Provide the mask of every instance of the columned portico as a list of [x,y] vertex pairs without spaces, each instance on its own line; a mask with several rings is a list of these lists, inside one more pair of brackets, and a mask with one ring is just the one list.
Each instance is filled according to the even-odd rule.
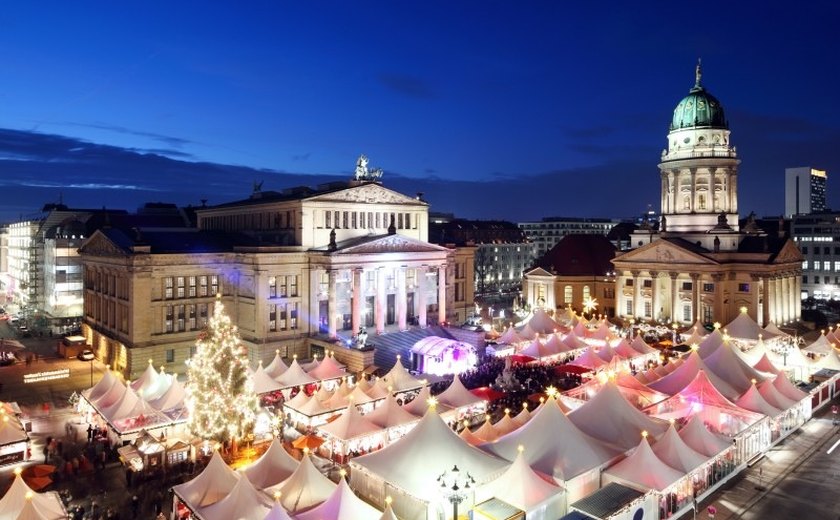
[[363,268],[355,268],[353,271],[353,278],[352,313],[351,321],[352,325],[352,330],[354,334],[358,332],[362,325],[362,320],[361,322],[363,304],[362,300],[364,293],[362,285],[363,281]]
[[397,314],[397,322],[399,330],[406,330],[407,324],[407,302],[406,279],[406,266],[401,266],[396,269],[397,298],[396,296]]
[[633,304],[634,316],[638,317],[643,316],[643,312],[644,312],[641,301],[641,281],[639,276],[641,271],[631,271],[633,283]]
[[417,278],[418,282],[417,295],[417,309],[418,323],[420,327],[425,328],[427,324],[427,268],[425,265],[417,268]]
[[674,323],[680,321],[678,315],[678,284],[677,279],[680,273],[673,272],[669,272],[668,275],[670,279],[671,301],[671,322]]
[[700,320],[701,318],[700,288],[699,286],[700,282],[700,275],[697,273],[689,273],[692,281],[692,313],[695,320]]
[[376,270],[376,290],[374,307],[375,305],[375,329],[377,334],[382,334],[385,329],[386,298],[385,285],[385,267],[378,267]]
[[337,338],[337,327],[339,319],[336,292],[336,284],[338,271],[332,268],[328,273],[328,308],[327,312],[328,326],[328,333],[330,338],[333,339]]
[[438,323],[443,324],[446,320],[446,265],[444,264],[438,267]]
[[766,327],[772,319],[771,317],[770,302],[770,292],[769,276],[764,275],[761,277],[762,289],[763,287],[762,302],[762,317],[763,319],[761,324]]
[[652,292],[652,316],[654,320],[658,320],[660,317],[660,310],[662,307],[662,303],[660,300],[660,294],[658,285],[658,281],[659,271],[650,271]]

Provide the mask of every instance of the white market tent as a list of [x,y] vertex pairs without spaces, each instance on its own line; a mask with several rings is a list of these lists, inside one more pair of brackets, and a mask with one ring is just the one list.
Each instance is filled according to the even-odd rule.
[[[155,369],[153,365],[153,361],[150,359],[144,372],[135,380],[129,383],[129,386],[139,395],[145,398],[151,398],[157,389],[160,375]],[[161,391],[156,394],[159,395],[163,392]]]
[[280,356],[280,352],[279,349],[275,351],[275,356],[271,362],[265,367],[265,371],[271,378],[278,379],[288,368],[288,367]]
[[305,372],[295,357],[292,363],[276,380],[280,383],[283,388],[288,388],[296,386],[302,386],[317,382],[317,380]]
[[562,326],[554,320],[541,308],[535,308],[530,318],[527,322],[527,325],[535,332],[544,335],[554,333]]
[[766,377],[746,363],[743,358],[735,352],[736,348],[729,342],[725,342],[712,353],[702,359],[707,367],[730,386],[737,391],[739,395],[748,390],[753,380],[762,381]]
[[382,513],[355,495],[343,477],[328,498],[321,504],[309,510],[296,515],[296,520],[378,520]]
[[254,390],[257,395],[262,395],[280,390],[283,386],[276,380],[272,378],[260,364],[254,372],[252,377]]
[[511,345],[525,341],[516,331],[512,325],[510,325],[499,338],[497,341],[498,344],[506,344]]
[[459,434],[460,438],[469,444],[473,446],[478,446],[487,441],[477,436],[469,429],[468,424],[464,424],[464,426]]
[[829,340],[826,336],[823,331],[818,338],[807,346],[802,349],[808,352],[821,355],[826,355],[832,352],[834,348]]
[[641,488],[647,490],[664,491],[678,482],[684,477],[685,473],[669,466],[656,456],[646,438],[642,438],[633,452],[626,458],[605,470],[604,475],[605,483],[614,482],[623,483],[635,488]]
[[521,452],[514,461],[502,475],[476,490],[475,495],[477,504],[493,497],[498,498],[526,513],[526,518],[536,520],[553,520],[564,515],[566,511],[565,494],[563,489],[554,483],[549,482],[550,476],[541,476],[530,467]]
[[678,432],[680,437],[685,443],[689,447],[695,451],[708,457],[714,457],[732,447],[732,440],[726,437],[712,432],[706,427],[701,415],[694,415],[688,421]]
[[782,410],[771,405],[765,400],[754,384],[734,403],[739,407],[774,418],[781,414]]
[[542,343],[538,337],[535,337],[529,344],[516,353],[538,359],[554,356],[560,352],[558,352],[553,350],[548,346]]
[[642,337],[638,332],[631,343],[631,347],[643,354],[658,354],[658,351],[653,347],[647,344]]
[[698,352],[702,358],[705,358],[716,350],[723,344],[724,340],[723,334],[721,333],[719,329],[715,329],[714,331],[707,335],[699,345]]
[[797,404],[797,401],[789,398],[780,392],[774,385],[772,380],[765,380],[758,385],[758,391],[768,404],[778,409],[785,410],[792,408]]
[[275,500],[274,504],[269,512],[262,520],[293,520],[291,516],[285,510],[279,500]]
[[387,429],[405,426],[419,421],[419,418],[399,405],[393,395],[388,395],[385,399],[383,403],[364,416],[370,421],[383,429]]
[[776,334],[769,332],[758,325],[756,321],[749,316],[745,307],[725,328],[728,335],[733,338],[745,341],[757,341],[762,338],[766,340],[775,338]]
[[185,390],[179,381],[173,377],[171,383],[167,389],[163,394],[156,398],[148,401],[151,407],[159,411],[165,412],[185,407]]
[[479,428],[475,430],[472,435],[480,439],[481,439],[482,443],[493,442],[500,437],[499,431],[492,425],[490,416],[488,414],[483,424]]
[[840,371],[840,357],[835,349],[832,348],[830,352],[819,360],[817,362],[813,367],[819,370],[820,369],[829,369],[833,370]]
[[197,515],[204,520],[224,520],[252,518],[256,519],[265,517],[272,507],[272,500],[263,493],[255,488],[249,479],[240,477],[236,484],[228,495],[219,501],[200,510]]
[[790,335],[784,332],[776,326],[774,322],[769,322],[764,328],[764,330],[770,333],[779,336],[786,337]]
[[773,381],[773,384],[778,391],[785,396],[795,401],[801,401],[809,395],[792,384],[784,373],[780,373]]
[[203,508],[218,502],[226,497],[240,480],[240,476],[225,463],[218,452],[214,452],[205,469],[195,478],[187,482],[172,487],[172,489],[176,497],[193,512],[198,512]]
[[569,414],[569,419],[583,432],[606,443],[618,446],[625,450],[632,449],[638,442],[639,437],[643,431],[647,431],[651,436],[657,438],[667,430],[668,422],[648,416],[634,406],[622,395],[614,381],[608,381],[600,389],[595,396]]
[[466,443],[447,425],[434,409],[430,408],[416,426],[399,440],[378,451],[351,459],[349,463],[353,488],[363,497],[371,501],[375,506],[384,507],[385,495],[395,496],[394,509],[398,517],[415,518],[430,507],[435,507],[442,498],[438,492],[434,476],[456,465],[463,471],[470,473],[480,485],[499,475],[507,463],[503,460],[488,454]]
[[256,488],[262,490],[279,484],[292,475],[299,465],[299,462],[287,452],[278,438],[274,438],[266,451],[253,463],[239,470]]
[[[330,444],[337,444],[342,447],[339,453],[347,454],[346,446],[349,441],[355,439],[364,438],[375,445],[383,443],[383,430],[360,413],[356,406],[348,406],[338,418],[332,421],[317,427],[317,431],[332,442]],[[332,452],[338,451],[335,446],[332,446]]]
[[493,424],[493,426],[498,433],[500,437],[505,435],[519,428],[521,425],[513,420],[510,416],[510,410],[506,409],[504,414],[500,420]]
[[403,405],[403,409],[418,417],[423,417],[428,409],[429,407],[429,400],[431,397],[431,391],[429,385],[423,387],[417,395],[409,402]]
[[281,492],[280,502],[287,511],[293,514],[310,509],[322,503],[330,497],[336,485],[320,472],[311,459],[308,450],[304,450],[304,455],[297,468],[292,475],[276,488]]
[[105,372],[102,378],[92,388],[82,391],[81,395],[91,403],[105,395],[118,380],[113,374],[107,366]]
[[309,371],[308,374],[318,380],[328,380],[341,378],[347,376],[345,365],[340,363],[331,355],[327,355],[316,368]]
[[731,400],[737,399],[740,395],[740,393],[710,370],[709,368],[701,358],[697,351],[692,351],[681,366],[667,375],[648,384],[650,388],[668,395],[675,395],[688,386],[696,377],[700,371],[704,371],[716,390]]
[[35,493],[24,481],[23,477],[19,474],[14,477],[11,487],[0,500],[0,518],[5,519],[31,518],[47,520],[65,520],[68,516],[58,492]]
[[691,448],[680,436],[673,422],[665,433],[652,447],[654,454],[661,460],[671,467],[686,474],[690,473],[704,464],[710,457]]
[[0,420],[0,447],[4,447],[4,453],[18,452],[18,450],[13,449],[8,445],[20,444],[20,452],[24,452],[26,448],[25,444],[30,440],[24,426],[16,416],[2,413],[2,420]]
[[465,408],[483,403],[482,399],[468,390],[463,384],[458,374],[454,375],[452,383],[441,393],[436,396],[438,403],[450,408],[457,409]]
[[594,349],[590,346],[581,354],[569,362],[569,364],[586,368],[595,371],[608,365],[608,363],[602,359],[595,353]]
[[390,391],[396,393],[402,393],[420,388],[425,385],[423,382],[411,375],[401,363],[401,356],[397,354],[397,359],[390,371],[377,381],[377,385],[386,390],[390,388]]
[[585,341],[573,332],[571,332],[562,339],[563,344],[566,346],[568,351],[571,352],[588,348],[590,346]]

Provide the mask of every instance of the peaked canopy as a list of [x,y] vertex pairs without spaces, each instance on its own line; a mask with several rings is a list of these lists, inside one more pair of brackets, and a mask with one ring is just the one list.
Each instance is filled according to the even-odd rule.
[[436,396],[439,403],[452,408],[458,408],[475,404],[483,400],[471,392],[466,388],[458,375],[454,375],[452,383],[448,386],[446,390]]
[[819,360],[814,366],[818,369],[829,369],[833,370],[840,371],[840,357],[835,349],[832,348],[830,352]]
[[532,315],[526,324],[534,331],[541,334],[549,334],[557,331],[562,326],[555,321],[548,315],[544,309],[538,307],[534,309]]
[[812,353],[823,355],[827,355],[835,349],[834,348],[829,340],[826,336],[823,331],[818,338],[807,346],[802,349]]
[[498,344],[506,344],[511,345],[525,341],[516,331],[512,325],[510,325],[501,336],[497,341]]
[[183,407],[185,403],[185,390],[177,378],[173,377],[171,383],[166,391],[162,395],[155,399],[148,401],[151,407],[159,411],[167,411]]
[[271,378],[278,379],[288,368],[288,367],[280,356],[280,352],[279,349],[275,351],[275,356],[269,365],[265,366],[265,371]]
[[370,435],[381,432],[381,428],[369,420],[361,414],[356,406],[348,406],[338,419],[320,426],[316,429],[334,438],[345,441],[351,439]]
[[204,520],[227,520],[243,518],[263,518],[270,510],[272,502],[265,494],[257,490],[247,478],[239,478],[237,483],[227,496],[213,504],[201,509],[199,515]]
[[471,431],[466,424],[459,434],[460,438],[472,446],[478,446],[486,441],[476,435]]
[[389,372],[377,382],[384,389],[391,388],[393,392],[401,392],[422,387],[423,383],[408,372],[401,362],[400,356],[397,356],[397,361]]
[[589,347],[580,355],[570,362],[570,364],[596,370],[607,365],[607,362],[602,359],[597,355],[592,347]]
[[490,416],[487,416],[485,422],[472,434],[485,442],[493,442],[500,437],[499,431],[493,426],[490,420]]
[[673,423],[672,423],[664,434],[652,447],[654,454],[661,460],[671,467],[686,474],[703,465],[710,457],[695,450],[686,443],[679,435]]
[[793,385],[784,372],[782,372],[772,381],[775,387],[780,393],[796,402],[798,402],[808,397],[808,394]]
[[492,443],[480,446],[486,451],[512,461],[518,456],[520,445],[528,447],[523,455],[529,466],[535,470],[552,476],[561,481],[567,481],[586,472],[600,467],[618,454],[618,450],[610,447],[580,430],[559,408],[554,397],[550,396],[525,425]]
[[300,513],[296,516],[296,520],[378,520],[381,515],[379,511],[355,495],[343,477],[328,498],[321,504],[307,511]]
[[718,393],[720,393],[732,400],[739,398],[740,393],[730,385],[714,374],[700,357],[697,351],[693,351],[685,360],[683,364],[675,370],[660,379],[651,382],[648,386],[660,392],[670,395],[674,395],[679,393],[696,379],[698,372],[702,371],[706,373],[707,378]]
[[337,379],[347,375],[345,371],[345,366],[337,361],[332,355],[327,355],[315,369],[309,371],[308,374],[316,379],[321,380]]
[[776,366],[769,358],[767,353],[764,353],[761,357],[753,366],[754,369],[764,373],[773,374],[777,374],[781,371]]
[[528,345],[518,352],[518,354],[527,356],[538,359],[555,355],[559,352],[553,350],[549,347],[542,343],[538,337],[535,337]]
[[160,375],[154,367],[151,358],[145,370],[140,377],[130,383],[129,384],[132,389],[139,394],[145,396],[145,391],[155,386]]
[[657,350],[646,343],[643,339],[640,334],[637,334],[631,343],[631,347],[639,352],[643,354],[649,354],[658,352]]
[[768,404],[776,408],[783,410],[787,410],[796,405],[796,401],[787,397],[776,388],[771,380],[766,380],[758,385],[758,391]]
[[409,402],[403,405],[403,408],[410,413],[418,417],[424,416],[429,407],[428,401],[431,397],[430,386],[424,386],[417,395]]
[[728,334],[734,338],[746,340],[757,341],[762,337],[766,339],[770,339],[776,337],[776,335],[760,327],[744,309],[739,313],[737,317],[733,320],[725,327]]
[[769,404],[763,397],[754,384],[736,401],[736,405],[747,410],[766,415],[772,418],[778,416],[781,412],[781,410]]
[[[16,475],[9,489],[0,501],[0,518],[7,519],[16,519],[28,514],[30,518],[37,518],[47,520],[62,520],[68,517],[61,500],[57,493],[52,492],[44,493],[35,493],[24,481],[22,475]],[[25,498],[31,494],[31,499]]]
[[565,336],[562,341],[568,348],[568,351],[573,351],[577,350],[586,349],[589,345],[581,338],[573,332]]
[[531,468],[523,456],[521,451],[503,474],[480,489],[480,494],[484,496],[502,498],[506,503],[510,504],[527,513],[535,509],[563,492],[562,488],[550,483]]
[[689,447],[699,453],[710,457],[714,457],[732,446],[732,442],[724,436],[713,433],[706,427],[702,418],[698,415],[693,415],[679,432],[680,437],[685,443]]
[[292,363],[276,380],[284,387],[301,386],[316,382],[316,379],[306,373],[295,358]]
[[372,411],[365,415],[368,420],[379,427],[385,429],[394,427],[418,421],[418,416],[414,415],[399,405],[393,395],[389,394],[382,403]]
[[664,421],[650,417],[639,410],[624,398],[614,381],[607,381],[591,399],[569,414],[569,419],[582,431],[602,441],[613,444],[627,450],[636,445],[642,431],[647,431],[651,436],[658,437],[664,433],[668,425]]
[[740,394],[748,390],[752,380],[762,381],[765,377],[746,363],[741,356],[735,353],[735,347],[729,342],[725,342],[711,354],[703,359],[708,368],[733,388]]
[[257,395],[265,394],[276,391],[282,388],[281,384],[270,376],[260,364],[253,375],[253,382],[254,390]]
[[277,500],[269,512],[262,520],[293,520],[291,517],[282,506],[282,504]]
[[642,438],[635,450],[626,458],[607,469],[605,474],[644,488],[663,491],[680,480],[684,475],[684,473],[667,465],[657,457],[646,439]]
[[27,441],[29,438],[23,425],[15,416],[7,415],[4,414],[0,423],[0,446]]
[[227,496],[241,477],[225,463],[218,452],[214,452],[209,462],[205,468],[198,476],[191,480],[173,487],[173,491],[194,511],[218,502]]
[[[441,418],[434,409],[430,409],[413,429],[397,441],[377,451],[350,460],[351,467],[357,466],[404,490],[413,496],[425,501],[432,501],[438,497],[437,489],[429,482],[429,472],[441,471],[454,465],[472,474],[479,483],[486,481],[499,473],[506,463],[502,460],[488,454],[464,442]],[[418,468],[428,468],[428,471],[419,471]]]
[[274,438],[269,447],[255,462],[240,470],[255,487],[262,490],[281,483],[294,473],[300,463],[287,452],[278,438]]
[[82,395],[86,397],[91,403],[97,400],[107,393],[118,380],[113,374],[107,366],[103,377],[89,390],[82,391]]
[[499,436],[503,436],[519,428],[521,425],[513,420],[510,415],[507,409],[505,413],[500,420],[496,422],[493,426],[496,430],[498,432]]
[[778,336],[788,336],[790,335],[784,332],[776,326],[774,322],[769,322],[764,328],[764,330],[772,334],[774,334]]
[[325,476],[321,472],[313,463],[309,454],[305,452],[303,457],[294,473],[278,487],[281,494],[280,502],[287,511],[294,514],[311,508],[327,500],[331,495],[336,485]]

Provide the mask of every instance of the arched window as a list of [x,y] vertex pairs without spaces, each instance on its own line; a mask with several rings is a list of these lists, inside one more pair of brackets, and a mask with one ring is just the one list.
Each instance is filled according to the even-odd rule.
[[706,208],[706,197],[704,194],[700,194],[699,197],[699,209],[701,210],[705,210]]
[[567,304],[571,304],[573,299],[573,290],[571,285],[566,285],[564,288],[564,303]]
[[587,285],[586,284],[583,288],[583,293],[582,291],[583,299],[584,301],[590,298],[591,294],[590,293],[590,287]]

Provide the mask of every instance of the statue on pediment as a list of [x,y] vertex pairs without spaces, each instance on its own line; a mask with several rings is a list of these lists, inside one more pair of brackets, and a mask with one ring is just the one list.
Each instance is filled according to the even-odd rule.
[[369,160],[367,156],[362,153],[357,160],[354,176],[354,179],[362,181],[369,180],[380,180],[384,171],[380,168],[368,169]]

